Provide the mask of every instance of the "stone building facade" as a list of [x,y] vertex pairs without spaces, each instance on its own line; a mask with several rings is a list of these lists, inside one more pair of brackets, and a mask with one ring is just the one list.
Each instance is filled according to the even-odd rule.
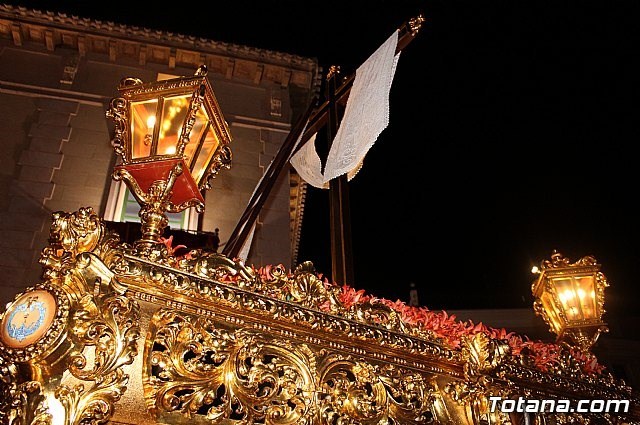
[[[192,37],[4,5],[0,5],[0,131],[2,136],[0,162],[0,302],[5,303],[26,286],[36,283],[40,270],[37,260],[48,235],[51,213],[59,210],[74,211],[83,206],[90,206],[106,220],[119,221],[131,218],[126,212],[128,193],[110,178],[115,156],[110,145],[111,124],[105,117],[108,101],[117,95],[118,82],[124,77],[136,77],[146,81],[193,74],[200,64],[207,64],[209,78],[231,132],[233,157],[232,168],[221,173],[214,181],[214,188],[206,193],[206,212],[200,217],[194,215],[179,218],[176,225],[193,231],[211,231],[219,227],[222,244],[228,238],[260,178],[299,115],[308,105],[319,86],[320,69],[315,59]],[[285,170],[260,217],[247,263],[256,265],[280,263],[292,268],[295,261],[304,201],[305,185],[292,170]]]

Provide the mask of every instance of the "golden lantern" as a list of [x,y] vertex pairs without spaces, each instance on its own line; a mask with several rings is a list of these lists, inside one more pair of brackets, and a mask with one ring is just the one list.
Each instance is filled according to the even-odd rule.
[[115,167],[113,177],[117,180],[124,180],[141,207],[142,237],[137,246],[152,246],[158,242],[168,222],[166,212],[176,213],[193,206],[201,213],[204,208],[204,201],[201,191],[211,188],[208,181],[223,167],[230,168],[231,152],[228,146],[231,140],[228,128],[206,76],[206,66],[201,66],[193,76],[146,83],[136,78],[124,78],[118,88],[121,97],[113,98],[107,116],[114,120],[115,128],[112,143],[115,151],[121,158],[121,163]]
[[604,290],[608,285],[605,276],[600,271],[601,267],[592,256],[587,256],[574,263],[555,250],[551,256],[551,260],[542,261],[540,268],[534,267],[533,272],[539,274],[538,279],[533,282],[532,291],[535,298],[534,305],[535,313],[543,318],[557,336],[558,341],[562,341],[588,351],[598,338],[601,332],[608,330],[602,319],[604,312]]

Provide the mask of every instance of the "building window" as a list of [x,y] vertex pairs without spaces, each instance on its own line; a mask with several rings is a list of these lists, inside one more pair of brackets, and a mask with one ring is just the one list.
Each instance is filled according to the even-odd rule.
[[[130,191],[124,183],[120,181],[113,181],[111,185],[104,216],[105,220],[119,222],[139,222],[140,220],[138,215],[140,208],[138,203]],[[198,230],[198,215],[193,208],[189,208],[180,213],[166,213],[169,220],[169,228],[193,231]]]
[[279,98],[272,95],[270,101],[270,115],[274,117],[281,117],[282,115],[282,100]]

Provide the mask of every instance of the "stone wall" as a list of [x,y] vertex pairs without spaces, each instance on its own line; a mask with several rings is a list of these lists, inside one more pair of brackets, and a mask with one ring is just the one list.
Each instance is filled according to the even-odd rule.
[[[104,117],[110,98],[117,96],[117,85],[123,77],[137,77],[145,81],[154,81],[160,73],[174,75],[192,75],[195,69],[152,63],[142,64],[108,55],[87,52],[83,55],[70,47],[40,44],[21,39],[20,44],[0,34],[0,132],[2,139],[0,178],[0,303],[6,303],[27,286],[38,282],[41,269],[37,261],[48,237],[51,213],[55,211],[74,211],[83,206],[91,206],[103,217],[112,182],[111,172],[115,157],[109,142],[112,124]],[[235,78],[232,73],[209,73],[210,81],[230,128],[232,139],[233,162],[231,170],[223,170],[213,183],[213,189],[206,193],[206,211],[201,220],[201,231],[210,231],[219,227],[222,244],[227,240],[263,173],[287,135],[296,112],[292,108],[293,104],[306,107],[306,101],[294,97],[309,96],[298,87],[293,95],[286,85],[266,80]],[[280,263],[292,267],[291,245],[289,176],[287,170],[280,179],[259,220],[248,263],[258,266],[271,263]]]

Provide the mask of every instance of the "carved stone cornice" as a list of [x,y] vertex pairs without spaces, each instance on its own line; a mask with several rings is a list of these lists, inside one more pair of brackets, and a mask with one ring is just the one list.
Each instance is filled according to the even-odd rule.
[[[144,65],[147,61],[165,64],[172,68],[176,66],[196,67],[204,62],[211,72],[233,77],[237,76],[253,81],[256,74],[260,73],[260,80],[274,81],[285,86],[290,84],[309,89],[316,87],[320,71],[317,60],[296,55],[181,34],[52,12],[35,10],[24,7],[0,3],[0,37],[12,39],[15,45],[22,45],[26,42],[31,41],[42,43],[46,42],[47,50],[53,50],[57,45],[77,49],[81,57],[90,52],[108,55],[111,61],[123,57]],[[229,68],[228,64],[230,59],[235,61],[233,67]],[[227,74],[231,70],[231,76]]]

